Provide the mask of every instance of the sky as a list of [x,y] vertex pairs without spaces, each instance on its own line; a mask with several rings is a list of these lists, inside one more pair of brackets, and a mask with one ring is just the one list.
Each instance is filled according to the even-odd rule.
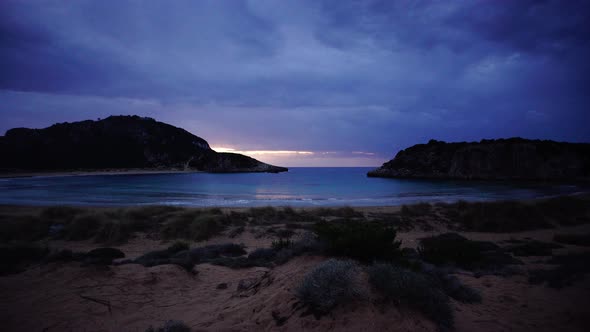
[[478,141],[484,138],[520,137],[579,142],[590,142],[590,1],[489,1],[299,0],[123,1],[1,0],[0,5],[0,134],[13,127],[43,128],[58,122],[103,118],[110,115],[137,114],[179,126],[207,140],[214,149],[244,153],[266,162],[284,166],[377,166],[393,157],[399,150],[432,139],[448,141]]

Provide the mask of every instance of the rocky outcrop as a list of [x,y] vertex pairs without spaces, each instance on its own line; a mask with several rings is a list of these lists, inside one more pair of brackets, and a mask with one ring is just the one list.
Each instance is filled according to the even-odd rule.
[[286,172],[287,168],[269,165],[244,155],[229,153],[218,153],[211,149],[205,140],[183,129],[148,118],[136,116],[112,116],[102,120],[94,121],[90,120],[71,123],[60,123],[44,129],[17,128],[8,130],[4,136],[0,136],[0,170],[4,172],[39,172],[50,171],[143,169],[166,170],[191,170],[213,172]]
[[504,180],[536,180],[559,181],[590,181],[590,143],[567,143],[544,140],[530,140],[519,138],[510,139],[484,140],[477,142],[446,143],[441,141],[432,140],[425,144],[418,144],[399,152],[391,161],[387,162],[380,167],[368,173],[370,177],[416,178],[459,179]]

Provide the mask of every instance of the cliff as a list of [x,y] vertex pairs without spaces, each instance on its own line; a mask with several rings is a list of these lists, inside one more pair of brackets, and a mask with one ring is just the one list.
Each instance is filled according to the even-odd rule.
[[460,179],[507,180],[590,181],[590,143],[567,143],[544,140],[530,140],[519,138],[510,139],[484,140],[477,142],[446,143],[441,141],[432,140],[427,144],[418,144],[399,152],[393,159],[367,174],[371,177],[415,178]]
[[13,128],[7,131],[5,135],[0,137],[0,170],[6,172],[21,172],[52,171],[124,169],[189,170],[212,172],[283,172],[289,169],[270,165],[240,154],[218,153],[211,149],[207,141],[180,128],[148,118],[136,116],[113,116],[97,121],[90,120],[71,123],[60,123],[44,129]]

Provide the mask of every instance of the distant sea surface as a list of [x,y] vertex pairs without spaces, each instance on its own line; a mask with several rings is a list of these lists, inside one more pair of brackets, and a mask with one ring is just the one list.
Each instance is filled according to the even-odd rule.
[[514,183],[502,182],[409,180],[377,178],[369,178],[365,175],[372,168],[290,168],[289,172],[276,174],[254,173],[226,174],[192,173],[167,174],[58,176],[0,179],[0,204],[35,205],[87,205],[110,206],[162,204],[189,206],[230,206],[234,207],[265,206],[381,206],[398,205],[423,201],[432,202],[466,200],[528,199],[590,191],[588,186],[570,185]]

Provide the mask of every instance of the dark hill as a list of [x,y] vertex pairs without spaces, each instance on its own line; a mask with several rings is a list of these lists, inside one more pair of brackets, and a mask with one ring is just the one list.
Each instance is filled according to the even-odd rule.
[[44,129],[15,128],[8,130],[4,136],[0,136],[0,170],[8,172],[92,170],[118,169],[195,170],[211,172],[287,172],[286,168],[269,165],[252,158],[240,154],[218,153],[211,149],[205,140],[192,134],[185,130],[153,119],[136,116],[112,116],[98,121],[89,120],[71,123],[60,123]]
[[505,180],[548,180],[585,181],[590,180],[590,144],[584,143],[567,143],[544,140],[530,140],[519,138],[484,140],[477,142],[446,143],[441,141],[432,140],[427,144],[418,144],[399,152],[394,159],[384,164],[380,167],[367,174],[372,177],[417,178]]

